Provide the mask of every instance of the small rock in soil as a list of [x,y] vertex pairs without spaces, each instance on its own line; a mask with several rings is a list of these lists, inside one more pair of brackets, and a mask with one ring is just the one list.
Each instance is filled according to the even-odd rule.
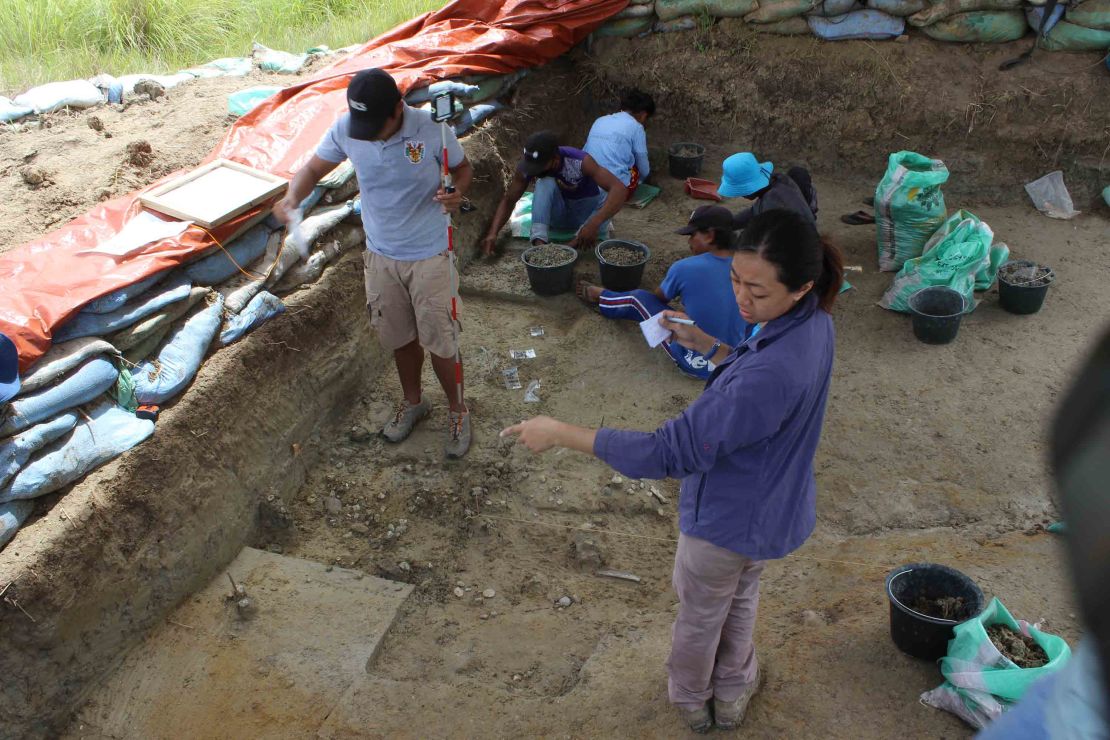
[[604,557],[598,543],[591,533],[579,531],[575,533],[572,548],[573,561],[580,570],[595,570],[604,565]]
[[328,514],[337,514],[341,512],[342,508],[342,502],[337,498],[332,496],[325,499],[325,508]]
[[350,529],[352,533],[361,535],[365,535],[369,533],[369,528],[366,524],[360,523],[356,523],[351,525]]
[[19,171],[23,182],[33,189],[35,189],[51,182],[49,174],[43,168],[36,166],[26,166]]
[[486,599],[491,599],[495,597],[496,593],[494,589],[490,588],[482,591],[482,596]]
[[572,605],[572,599],[568,596],[563,596],[555,602],[556,607],[561,608],[566,608]]
[[100,118],[96,116],[90,116],[86,121],[89,128],[95,131],[99,132],[104,130],[104,125]]
[[136,95],[148,95],[150,100],[155,100],[165,94],[165,89],[163,85],[154,80],[144,79],[136,83],[134,87],[134,91]]
[[1044,666],[1048,661],[1048,657],[1044,650],[1033,639],[1013,630],[1005,625],[997,624],[987,627],[986,631],[992,642],[999,651],[1021,668],[1036,668]]
[[367,441],[371,438],[372,434],[367,428],[361,425],[353,425],[349,431],[348,437],[351,441],[360,443]]
[[453,590],[454,595],[458,598],[462,598],[465,593],[464,589],[460,587],[455,587]]
[[[127,145],[126,152],[127,162],[132,165],[138,167],[145,167],[150,165],[154,159],[153,149],[149,142],[142,140],[138,140]],[[299,445],[294,445],[294,455],[299,454]]]

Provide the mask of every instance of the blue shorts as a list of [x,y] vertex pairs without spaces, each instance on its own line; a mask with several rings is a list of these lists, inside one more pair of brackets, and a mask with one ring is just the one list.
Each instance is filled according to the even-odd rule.
[[[664,310],[669,310],[670,306],[662,302],[654,293],[644,290],[621,292],[603,290],[599,302],[600,313],[607,318],[643,321]],[[680,370],[687,375],[703,380],[709,379],[710,371],[709,362],[700,354],[677,343],[665,340],[662,345]]]

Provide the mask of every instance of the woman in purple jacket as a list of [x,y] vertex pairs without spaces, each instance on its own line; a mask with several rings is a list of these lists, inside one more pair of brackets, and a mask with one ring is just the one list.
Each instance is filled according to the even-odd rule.
[[682,413],[651,433],[578,427],[546,417],[537,417],[502,431],[502,435],[516,435],[534,453],[560,446],[595,455],[631,478],[681,478],[678,542],[672,583],[680,603],[667,664],[670,701],[677,706],[692,729],[704,733],[715,723],[724,730],[738,727],[760,680],[753,642],[759,578],[766,560],[784,557],[805,542],[816,522],[813,462],[821,431],[833,362],[835,338],[830,311],[841,286],[843,269],[839,252],[821,240],[812,224],[788,210],[770,210],[753,218],[736,245],[730,272],[740,316],[750,325],[744,342],[731,348],[694,327],[663,320],[678,342],[717,364],[702,394]]

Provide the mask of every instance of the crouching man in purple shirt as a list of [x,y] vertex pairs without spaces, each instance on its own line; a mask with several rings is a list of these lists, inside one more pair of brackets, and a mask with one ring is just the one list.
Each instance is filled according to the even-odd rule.
[[503,430],[502,436],[515,435],[535,453],[560,446],[595,455],[628,477],[681,479],[678,540],[673,581],[679,604],[668,663],[669,697],[694,731],[737,728],[760,681],[753,643],[759,579],[766,560],[783,557],[803,544],[814,528],[816,491],[813,462],[820,436],[832,368],[835,339],[830,311],[843,280],[840,254],[820,239],[812,223],[793,212],[775,209],[753,217],[736,246],[731,265],[731,279],[739,312],[749,326],[746,340],[733,349],[694,327],[663,320],[675,339],[716,365],[701,396],[679,415],[651,433],[579,427],[541,416]]

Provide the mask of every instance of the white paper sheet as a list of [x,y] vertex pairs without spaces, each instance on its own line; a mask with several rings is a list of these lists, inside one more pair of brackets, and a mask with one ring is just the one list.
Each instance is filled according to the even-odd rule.
[[111,238],[90,249],[84,250],[79,253],[93,253],[117,256],[124,256],[151,243],[180,235],[191,225],[191,221],[166,221],[146,211],[142,211],[137,216],[126,223],[121,231]]
[[649,346],[653,348],[658,346],[670,337],[671,331],[661,326],[660,321],[663,317],[662,311],[641,322],[640,323],[640,328]]

